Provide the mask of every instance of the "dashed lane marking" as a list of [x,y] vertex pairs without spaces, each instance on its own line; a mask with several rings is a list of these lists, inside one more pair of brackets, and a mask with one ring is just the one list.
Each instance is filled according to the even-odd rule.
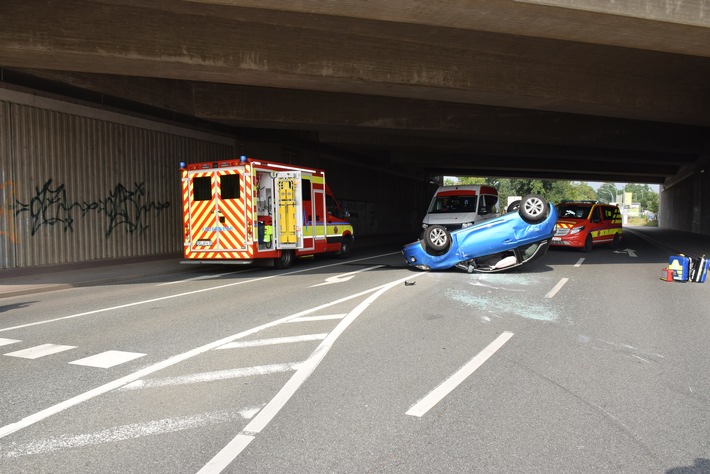
[[108,368],[131,361],[147,355],[143,353],[128,352],[122,351],[111,350],[105,352],[81,359],[75,361],[69,362],[70,364],[101,368]]
[[4,338],[0,338],[0,346],[8,345],[16,343],[21,342],[21,340],[17,340]]
[[33,347],[5,354],[3,355],[14,357],[29,359],[35,359],[77,348],[76,346],[72,346],[52,344],[43,344],[38,346]]
[[482,351],[423,398],[412,406],[405,414],[418,417],[422,417],[425,414],[481,366],[511,338],[514,334],[511,332],[506,331],[499,336]]
[[545,298],[553,298],[566,283],[569,279],[567,278],[562,278],[552,290],[545,295]]

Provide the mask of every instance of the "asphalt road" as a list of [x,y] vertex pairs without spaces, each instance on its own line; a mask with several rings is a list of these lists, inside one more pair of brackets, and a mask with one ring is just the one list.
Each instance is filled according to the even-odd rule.
[[0,299],[0,473],[383,472],[710,472],[710,357],[708,353],[710,284],[666,283],[658,277],[669,252],[629,232],[621,252],[600,247],[589,253],[553,249],[541,260],[508,272],[487,275],[457,271],[425,273],[405,268],[398,248],[368,249],[347,260],[325,258],[302,262],[287,270],[220,267],[186,268],[184,272]]

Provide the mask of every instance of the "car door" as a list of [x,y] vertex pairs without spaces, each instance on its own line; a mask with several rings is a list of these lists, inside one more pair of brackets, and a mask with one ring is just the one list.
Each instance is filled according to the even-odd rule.
[[593,241],[596,244],[606,240],[606,236],[605,236],[603,231],[604,227],[604,222],[602,216],[602,212],[601,206],[597,206],[599,205],[593,207],[590,213],[589,219]]

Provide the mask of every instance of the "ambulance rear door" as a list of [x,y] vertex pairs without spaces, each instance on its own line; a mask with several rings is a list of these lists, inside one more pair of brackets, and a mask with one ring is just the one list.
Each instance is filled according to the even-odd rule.
[[189,182],[188,205],[191,252],[246,251],[247,221],[247,208],[246,201],[247,197],[244,167],[228,168],[190,171],[188,174]]
[[300,171],[274,172],[275,187],[274,191],[275,195],[275,211],[276,249],[303,249],[303,227],[304,217],[302,195],[302,179]]

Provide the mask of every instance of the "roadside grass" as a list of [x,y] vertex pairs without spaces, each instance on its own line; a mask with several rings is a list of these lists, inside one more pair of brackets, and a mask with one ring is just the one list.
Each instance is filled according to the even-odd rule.
[[641,226],[658,227],[658,220],[650,220],[650,221],[643,217],[628,217],[628,225],[635,226]]

